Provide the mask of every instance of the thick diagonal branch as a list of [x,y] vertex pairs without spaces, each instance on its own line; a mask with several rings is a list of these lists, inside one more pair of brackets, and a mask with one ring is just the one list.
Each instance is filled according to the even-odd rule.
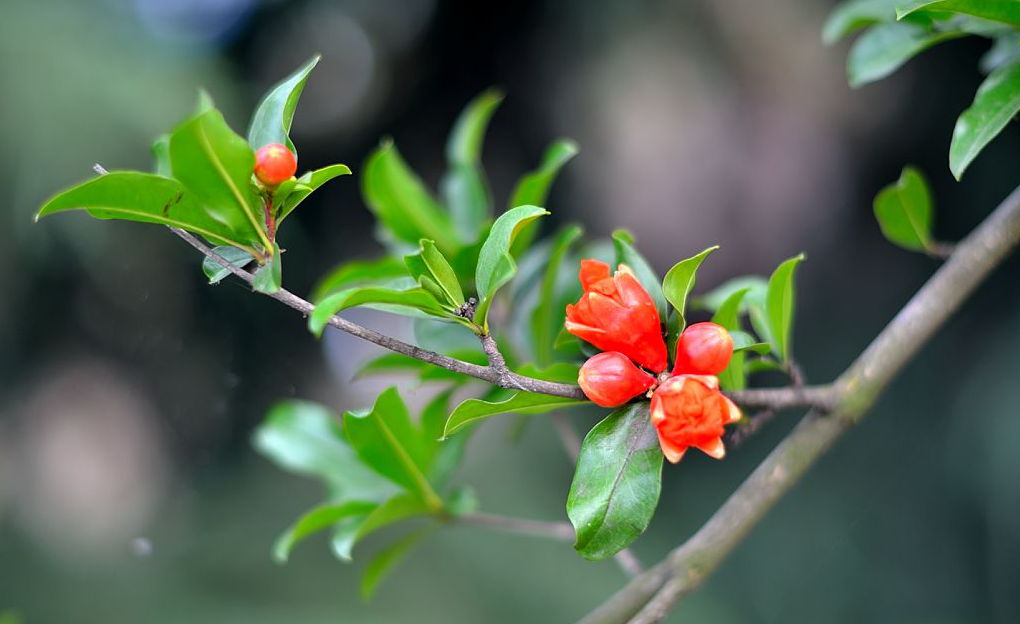
[[683,544],[671,552],[667,559],[638,577],[582,620],[583,624],[646,624],[660,620],[680,598],[698,588],[783,494],[787,492],[826,450],[868,411],[884,388],[1001,261],[1020,243],[1020,187],[1012,192],[981,225],[957,246],[949,258],[835,383],[833,411],[826,416],[811,411],[750,475],[704,525]]

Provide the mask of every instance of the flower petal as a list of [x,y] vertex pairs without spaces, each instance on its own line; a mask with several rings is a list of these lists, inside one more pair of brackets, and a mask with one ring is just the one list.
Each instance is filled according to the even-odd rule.
[[698,448],[710,456],[716,459],[723,459],[726,452],[724,444],[721,437],[720,438],[716,438],[707,444],[698,446]]

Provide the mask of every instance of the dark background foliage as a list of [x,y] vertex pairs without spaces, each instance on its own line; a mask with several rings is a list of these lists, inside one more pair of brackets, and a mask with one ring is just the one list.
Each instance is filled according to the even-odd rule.
[[[885,243],[871,215],[870,198],[909,161],[925,170],[936,193],[938,237],[952,241],[968,232],[1013,186],[1020,136],[1010,127],[956,184],[946,166],[951,125],[981,79],[975,68],[984,44],[970,39],[937,47],[888,80],[851,92],[843,76],[844,47],[824,48],[818,33],[829,4],[798,0],[751,4],[740,0],[470,3],[399,0],[325,2],[156,0],[13,0],[0,21],[1,183],[7,195],[0,249],[0,549],[0,610],[15,608],[27,622],[570,621],[601,600],[624,580],[613,564],[584,562],[566,545],[463,528],[444,531],[413,557],[367,606],[358,601],[353,569],[333,560],[319,539],[298,549],[287,567],[273,565],[268,550],[277,532],[321,496],[313,484],[282,474],[250,450],[249,434],[275,398],[302,396],[345,408],[367,405],[385,380],[350,382],[351,374],[376,348],[336,334],[316,343],[297,314],[234,283],[204,286],[195,252],[160,228],[68,216],[33,225],[32,212],[54,190],[88,177],[93,161],[112,168],[148,168],[148,142],[190,112],[197,87],[205,85],[239,131],[262,90],[317,50],[325,54],[301,101],[293,131],[304,169],[344,161],[355,171],[309,199],[284,232],[287,287],[303,293],[337,261],[375,253],[369,216],[359,198],[357,176],[364,158],[382,136],[393,135],[408,160],[434,185],[443,169],[442,144],[452,119],[471,96],[493,84],[508,94],[492,126],[484,157],[498,198],[556,135],[574,137],[582,149],[555,187],[549,224],[580,221],[593,236],[626,226],[660,271],[714,242],[724,246],[701,270],[699,291],[740,273],[763,273],[802,249],[809,257],[801,269],[796,352],[811,381],[826,381],[842,370],[937,265]],[[1020,487],[1017,351],[1020,341],[1019,263],[1005,264],[897,382],[860,429],[852,433],[773,511],[703,590],[678,609],[674,618],[719,622],[1003,622],[1020,620]],[[547,423],[539,419],[515,445],[495,421],[473,440],[460,480],[475,484],[486,510],[560,520],[571,471]],[[659,513],[635,550],[648,563],[695,530],[794,422],[790,413],[722,463],[695,456],[667,470]],[[401,320],[353,310],[351,318],[406,336]],[[588,428],[595,414],[577,413],[577,428]]]

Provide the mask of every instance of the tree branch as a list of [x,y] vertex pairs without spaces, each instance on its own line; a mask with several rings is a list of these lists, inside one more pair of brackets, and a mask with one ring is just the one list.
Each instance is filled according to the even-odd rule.
[[456,518],[457,522],[513,533],[569,541],[574,540],[574,529],[568,522],[552,522],[509,517],[479,512],[461,515]]
[[891,380],[958,308],[993,269],[1020,243],[1020,187],[1016,188],[955,250],[949,258],[833,385],[833,411],[826,416],[812,410],[691,538],[670,553],[668,558],[634,580],[582,620],[582,624],[646,624],[660,620],[680,598],[696,590],[741,541],[770,508],[843,433],[862,418]]

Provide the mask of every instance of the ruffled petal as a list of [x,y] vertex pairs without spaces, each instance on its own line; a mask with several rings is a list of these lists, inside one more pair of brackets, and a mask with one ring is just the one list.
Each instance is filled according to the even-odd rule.
[[579,279],[583,290],[588,291],[593,283],[610,277],[611,270],[609,265],[603,262],[593,259],[583,259],[580,264]]

